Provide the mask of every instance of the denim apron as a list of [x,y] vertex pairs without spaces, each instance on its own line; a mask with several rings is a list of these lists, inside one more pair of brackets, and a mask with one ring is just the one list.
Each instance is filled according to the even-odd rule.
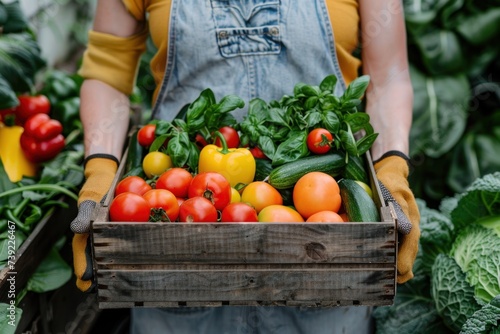
[[[234,94],[242,98],[246,104],[252,99],[258,97],[268,101],[280,99],[284,94],[291,95],[295,84],[299,82],[318,85],[328,74],[335,74],[338,79],[335,94],[340,95],[346,89],[336,55],[333,32],[324,0],[172,0],[169,42],[166,72],[153,111],[153,118],[172,120],[185,104],[193,102],[205,88],[212,89],[218,102],[225,95]],[[309,333],[322,334],[345,333],[366,334],[371,333],[371,308],[363,306],[324,308],[227,306],[208,308],[167,308],[161,309],[135,308],[131,310],[131,334],[161,333],[198,334],[248,334],[252,333],[279,334],[298,334]],[[231,112],[240,122],[248,110],[245,108]]]

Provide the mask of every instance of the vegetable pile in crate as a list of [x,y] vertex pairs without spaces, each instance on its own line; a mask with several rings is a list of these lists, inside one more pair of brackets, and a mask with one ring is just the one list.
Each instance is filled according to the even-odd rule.
[[[94,263],[100,308],[202,305],[293,305],[316,306],[349,305],[389,305],[393,303],[395,292],[397,234],[391,209],[383,204],[368,150],[376,137],[367,115],[356,108],[368,84],[368,77],[362,77],[352,83],[341,98],[332,94],[336,78],[330,75],[318,86],[296,85],[294,95],[268,104],[258,99],[250,101],[249,113],[243,122],[237,123],[230,112],[245,105],[237,96],[225,96],[218,104],[209,88],[183,111],[184,115],[170,122],[154,121],[134,132],[106,200],[96,209],[92,225]],[[361,130],[365,134],[356,140],[354,134]]]

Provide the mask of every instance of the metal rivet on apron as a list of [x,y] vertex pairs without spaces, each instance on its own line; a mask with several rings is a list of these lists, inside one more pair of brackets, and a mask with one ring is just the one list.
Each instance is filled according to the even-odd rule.
[[224,30],[222,31],[220,31],[219,34],[219,38],[223,39],[228,37],[228,32]]
[[279,28],[275,27],[272,27],[270,30],[270,34],[272,35],[276,35],[275,36],[279,34]]

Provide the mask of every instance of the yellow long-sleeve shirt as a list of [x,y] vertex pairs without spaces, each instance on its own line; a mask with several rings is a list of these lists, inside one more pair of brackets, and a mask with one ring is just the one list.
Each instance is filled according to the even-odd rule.
[[[144,31],[136,35],[124,38],[101,33],[94,31],[89,31],[89,41],[79,73],[86,79],[98,79],[114,87],[127,95],[131,93],[134,86],[140,56],[145,51],[148,34],[150,34],[157,51],[150,63],[152,74],[156,83],[155,98],[165,71],[168,41],[168,34],[171,0],[122,0],[128,10],[139,21],[147,21],[147,26]],[[359,24],[358,4],[356,0],[325,0],[327,5],[336,43],[336,50],[343,77],[347,84],[357,77],[361,61],[352,54],[358,44]]]

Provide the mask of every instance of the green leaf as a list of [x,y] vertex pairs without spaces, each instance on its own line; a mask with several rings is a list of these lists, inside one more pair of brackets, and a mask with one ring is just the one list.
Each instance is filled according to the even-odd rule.
[[216,109],[214,111],[218,113],[227,113],[239,108],[243,108],[245,104],[243,100],[239,97],[235,95],[228,95],[223,97],[217,105]]
[[341,141],[342,146],[349,155],[354,155],[356,156],[360,154],[358,154],[356,142],[352,133],[348,127],[348,130],[340,130],[339,133],[339,137]]
[[361,155],[367,152],[372,146],[378,135],[377,133],[372,133],[374,134],[367,135],[363,137],[359,140],[356,143],[356,144],[358,155]]
[[187,163],[191,171],[197,172],[198,168],[199,157],[200,151],[196,144],[190,141],[189,146],[189,155]]
[[[0,262],[9,260],[9,251],[12,251],[12,246],[14,241],[15,250],[17,251],[27,238],[25,234],[16,227],[15,229],[8,229],[0,235]],[[15,239],[11,239],[13,234],[14,238]],[[14,259],[15,261],[15,254]]]
[[344,116],[344,121],[348,123],[350,127],[352,132],[355,133],[362,129],[364,129],[367,124],[369,124],[370,118],[368,114],[361,112],[356,112],[358,113],[348,114]]
[[363,96],[368,86],[370,81],[370,77],[367,75],[362,75],[352,81],[346,89],[344,93],[341,98],[342,101],[347,101],[355,99],[361,99]]
[[4,334],[15,334],[21,318],[23,311],[19,308],[12,304],[0,303],[0,332]]
[[490,41],[494,38],[500,35],[499,25],[500,19],[500,8],[490,8],[489,10],[469,16],[462,20],[457,27],[457,31],[472,45],[481,45]]
[[452,334],[453,332],[446,327],[436,309],[429,292],[430,291],[428,278],[424,276],[417,276],[403,285],[398,285],[394,305],[376,307],[373,313],[373,317],[375,321],[377,334],[400,334],[404,333],[421,334],[427,334],[431,333],[440,334]]
[[451,75],[461,71],[465,68],[464,53],[462,46],[463,45],[455,32],[451,31],[436,29],[432,29],[427,32],[417,37],[416,40],[417,45],[421,53],[421,58],[427,69],[432,75]]
[[443,254],[439,254],[432,268],[432,293],[438,313],[442,316],[444,321],[448,327],[456,332],[458,332],[468,318],[474,314],[480,307],[474,297],[474,289],[467,282],[464,274],[459,266],[453,258]]
[[189,157],[190,147],[189,135],[185,132],[181,132],[176,134],[169,140],[167,148],[167,154],[171,157],[174,167],[183,167],[187,162]]
[[305,119],[307,126],[308,130],[310,128],[313,128],[320,124],[322,121],[322,114],[318,111],[312,111],[306,115]]
[[0,76],[0,110],[7,109],[17,106],[19,102],[15,93],[11,88],[9,84],[5,78],[1,75]]
[[325,77],[320,84],[320,90],[323,92],[328,92],[333,94],[335,90],[335,86],[336,86],[338,80],[336,76],[334,75],[330,75],[326,77]]
[[276,148],[271,138],[265,136],[261,136],[258,140],[258,146],[262,151],[265,155],[271,159],[273,159],[274,156],[276,151]]
[[53,247],[47,256],[45,257],[37,268],[35,272],[30,278],[27,283],[28,290],[34,292],[41,293],[54,290],[59,288],[69,281],[72,275],[72,268],[63,260],[58,251]]
[[275,167],[283,164],[289,162],[291,162],[306,156],[309,153],[306,142],[307,136],[307,131],[294,131],[290,133],[290,134],[288,139],[280,144],[277,148],[272,160],[272,165]]
[[495,328],[499,329],[500,319],[500,295],[494,298],[487,304],[477,311],[469,318],[467,320],[461,329],[459,334],[489,334],[491,330]]
[[337,134],[339,132],[340,128],[340,121],[337,115],[332,111],[328,111],[323,113],[322,118],[322,123],[323,127],[333,134]]
[[210,89],[205,89],[207,90],[202,91],[198,97],[188,106],[186,117],[186,121],[189,128],[196,128],[198,127],[194,124],[198,124],[199,120],[202,116],[206,109],[210,106],[215,102],[215,97],[213,93]]
[[484,217],[500,215],[500,172],[495,172],[497,173],[489,174],[473,182],[466,192],[461,195],[456,208],[451,213],[452,220],[456,229],[461,229],[470,224]]
[[319,87],[315,86],[308,85],[304,85],[303,87],[302,85],[300,92],[306,96],[308,97],[312,97],[312,96],[316,97],[320,95],[320,91]]
[[165,142],[169,138],[171,137],[171,134],[164,134],[157,136],[151,145],[150,144],[149,152],[159,151]]
[[34,77],[38,70],[45,66],[45,62],[41,56],[40,48],[37,43],[29,33],[14,33],[8,34],[0,35],[0,75],[7,79],[13,91],[22,93],[33,91]]
[[6,34],[9,33],[14,33],[21,32],[29,28],[27,19],[23,12],[19,1],[13,1],[4,5],[7,13],[7,19],[4,24],[0,24],[3,26],[2,33]]
[[413,116],[413,121],[410,136],[411,149],[410,156],[422,152],[433,158],[438,158],[447,152],[456,144],[463,134],[466,125],[467,117],[467,112],[470,95],[470,88],[469,83],[465,75],[459,75],[447,77],[426,77],[413,66],[410,66],[411,77],[414,93]]
[[317,96],[312,96],[306,99],[308,100],[305,101],[304,108],[306,110],[310,110],[314,108],[318,103],[319,99]]

